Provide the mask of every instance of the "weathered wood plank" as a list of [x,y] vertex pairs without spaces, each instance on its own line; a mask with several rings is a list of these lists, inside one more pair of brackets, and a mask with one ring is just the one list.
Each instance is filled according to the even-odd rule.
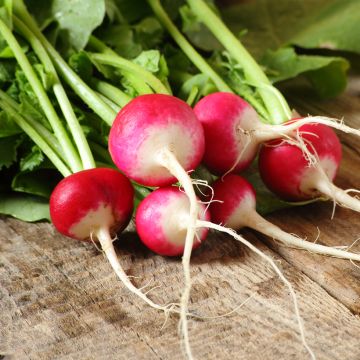
[[[105,258],[89,244],[75,242],[57,235],[50,224],[28,224],[12,219],[0,218],[1,263],[0,268],[1,293],[0,304],[0,350],[19,359],[182,359],[177,332],[177,317],[172,317],[161,331],[164,317],[129,294],[115,277]],[[220,314],[230,310],[251,295],[253,296],[234,316],[212,320],[190,322],[191,344],[198,359],[303,359],[307,357],[297,335],[297,327],[291,302],[287,290],[266,264],[235,241],[214,233],[200,250],[195,253],[192,262],[192,272],[194,283],[191,308],[202,314]],[[309,343],[320,359],[358,359],[360,355],[358,344],[360,337],[360,319],[302,273],[274,254],[248,232],[247,237],[252,239],[257,246],[276,259],[297,291]],[[181,263],[175,259],[167,259],[150,253],[140,245],[132,234],[128,234],[119,241],[118,254],[127,272],[140,278],[133,280],[140,286],[151,280],[162,286],[153,292],[153,299],[157,301],[177,301],[182,284]]]

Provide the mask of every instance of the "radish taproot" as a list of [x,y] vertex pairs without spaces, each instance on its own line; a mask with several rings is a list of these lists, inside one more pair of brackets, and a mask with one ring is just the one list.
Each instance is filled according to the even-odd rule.
[[218,224],[222,224],[235,230],[239,230],[244,227],[249,227],[274,239],[278,240],[284,244],[316,253],[326,255],[352,260],[360,261],[360,255],[310,242],[285,232],[259,215],[256,210],[256,195],[255,190],[251,184],[241,176],[230,174],[216,180],[212,185],[213,192],[212,197],[213,201],[210,204],[209,208],[211,215],[212,221]]
[[187,354],[191,357],[187,324],[187,311],[191,287],[190,266],[190,260],[195,234],[195,224],[199,210],[199,206],[191,179],[187,172],[196,168],[202,159],[204,153],[205,141],[202,126],[190,106],[183,101],[173,96],[162,94],[150,94],[139,96],[127,104],[118,114],[112,126],[109,136],[109,151],[116,166],[131,179],[143,185],[152,186],[165,186],[179,181],[190,201],[189,216],[187,227],[185,245],[182,260],[184,272],[184,289],[181,298],[180,321]]
[[329,127],[319,124],[306,124],[299,128],[304,145],[300,146],[279,139],[271,141],[263,145],[259,154],[259,169],[262,179],[268,188],[281,198],[290,201],[300,201],[307,200],[323,196],[334,201],[343,206],[360,212],[360,201],[355,198],[350,196],[347,192],[334,185],[333,181],[337,173],[340,163],[342,154],[340,141],[334,131]]
[[[190,220],[189,212],[190,204],[189,200],[185,193],[175,186],[156,189],[141,202],[136,213],[136,227],[139,235],[144,244],[154,251],[160,253],[174,254],[175,255],[182,253],[186,245],[186,237],[185,233],[188,228]],[[303,344],[313,359],[315,359],[314,354],[307,344],[295,292],[291,284],[285,277],[272,258],[265,254],[255,246],[231,229],[214,223],[210,222],[211,215],[205,206],[202,204],[195,223],[196,231],[198,235],[199,245],[206,235],[209,228],[226,233],[249,248],[270,264],[273,269],[287,287],[293,301],[296,317],[299,327],[300,336]],[[185,342],[188,358],[192,359],[190,344]]]
[[309,123],[319,123],[330,126],[349,133],[360,135],[360,131],[349,127],[342,123],[329,118],[321,117],[308,117],[300,119],[291,123],[286,123],[282,125],[272,125],[263,123],[259,116],[251,105],[240,97],[234,94],[225,92],[217,92],[206,96],[199,101],[194,107],[194,111],[204,128],[205,140],[205,150],[203,162],[213,173],[220,175],[230,172],[239,172],[247,168],[256,156],[261,143],[274,139],[281,138],[288,139],[289,137],[296,140],[297,136],[297,132],[302,125]]
[[95,241],[99,242],[114,271],[128,289],[153,307],[165,311],[169,310],[168,306],[157,305],[131,283],[119,262],[113,244],[113,236],[125,229],[129,222],[133,211],[134,191],[128,178],[116,170],[108,168],[95,168],[78,172],[68,176],[59,182],[51,194],[50,203],[50,214],[53,224],[60,233],[71,238],[84,241]]

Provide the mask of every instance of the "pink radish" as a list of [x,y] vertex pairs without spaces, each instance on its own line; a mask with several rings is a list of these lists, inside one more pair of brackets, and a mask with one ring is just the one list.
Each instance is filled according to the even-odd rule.
[[98,241],[115,272],[127,288],[156,309],[168,310],[167,306],[161,306],[153,302],[137,288],[132,284],[120,264],[113,246],[112,236],[122,231],[128,224],[132,216],[134,192],[130,181],[122,174],[115,170],[107,168],[95,168],[75,173],[63,179],[56,187],[52,193],[50,200],[50,213],[52,221],[57,230],[64,235],[78,240],[89,241]]
[[285,232],[259,215],[256,211],[256,197],[255,190],[249,182],[240,176],[230,174],[216,181],[212,184],[213,192],[213,201],[209,207],[212,219],[212,221],[218,224],[222,224],[235,230],[239,230],[243,227],[249,227],[272,238],[276,239],[285,244],[317,253],[347,259],[360,261],[360,255],[330,247],[317,244],[303,240],[297,237]]
[[341,145],[339,140],[333,130],[326,126],[319,124],[309,124],[300,126],[301,137],[304,142],[302,147],[279,140],[269,142],[262,147],[259,156],[259,166],[260,174],[267,187],[283,199],[293,201],[306,200],[322,196],[332,199],[341,205],[360,212],[360,201],[352,197],[332,183],[337,173],[341,158]]
[[[136,213],[136,226],[139,237],[146,246],[153,251],[161,255],[168,256],[178,256],[183,254],[186,234],[186,225],[189,221],[189,198],[175,186],[168,186],[157,190],[148,195],[140,204]],[[207,227],[196,231],[196,240],[193,245],[193,249],[197,248],[206,237],[208,231]],[[210,217],[209,212],[205,212],[205,207],[202,203],[199,207],[198,219],[209,221]]]
[[[137,210],[136,217],[136,225],[137,231],[142,241],[152,250],[161,254],[172,255],[176,255],[181,253],[186,245],[186,236],[185,234],[191,220],[189,214],[190,203],[188,197],[177,187],[167,187],[155,190],[144,199],[140,204]],[[201,205],[195,224],[196,231],[198,236],[199,242],[203,241],[207,233],[207,229],[211,228],[228,234],[246,246],[270,264],[274,270],[287,287],[294,303],[295,312],[299,327],[302,342],[314,359],[313,353],[306,342],[303,325],[300,316],[296,295],[290,282],[286,279],[273,259],[262,252],[249,242],[231,229],[213,223],[209,221],[209,212],[205,210],[204,205]],[[185,343],[188,357],[192,358],[190,347],[190,343]]]
[[194,108],[195,113],[204,127],[205,139],[205,152],[203,162],[213,173],[220,175],[230,172],[239,172],[247,168],[256,156],[259,146],[263,142],[273,139],[295,137],[297,129],[302,125],[309,123],[319,123],[328,125],[346,132],[360,135],[360,131],[349,127],[332,119],[323,117],[309,117],[300,119],[293,123],[282,125],[272,125],[262,123],[259,116],[250,104],[235,94],[223,92],[218,92],[206,96],[198,102]]
[[131,179],[143,185],[154,186],[164,186],[179,181],[188,197],[190,202],[189,214],[184,251],[182,259],[185,281],[184,289],[181,300],[180,319],[187,353],[191,356],[187,325],[187,310],[191,287],[190,268],[190,260],[195,234],[195,224],[199,210],[199,206],[191,180],[186,171],[196,169],[203,157],[205,142],[202,126],[190,106],[178,98],[169,95],[155,94],[150,94],[137,97],[127,104],[118,114],[111,129],[109,139],[109,150],[115,164]]

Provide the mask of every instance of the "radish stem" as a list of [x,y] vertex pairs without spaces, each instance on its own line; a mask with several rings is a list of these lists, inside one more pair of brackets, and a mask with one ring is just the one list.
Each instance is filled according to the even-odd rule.
[[168,31],[172,37],[176,42],[182,50],[201,72],[209,77],[220,91],[228,92],[232,92],[232,90],[212,68],[206,61],[194,48],[189,42],[181,33],[177,28],[165,11],[161,4],[160,0],[148,0],[148,2],[155,14],[162,24]]
[[72,171],[78,171],[82,169],[81,163],[77,153],[62,124],[56,113],[56,112],[41,83],[29,61],[20,46],[17,40],[5,23],[0,18],[0,32],[7,42],[29,82],[38,99],[41,106],[53,129],[56,136],[62,146],[67,160]]
[[121,107],[125,106],[131,99],[131,97],[123,91],[119,89],[119,88],[105,81],[99,80],[94,78],[91,83],[95,90],[97,91],[111,100],[116,104],[117,104]]
[[1,99],[0,102],[0,107],[6,111],[7,113],[11,115],[13,119],[16,123],[34,142],[44,153],[64,177],[69,176],[72,172],[63,161],[58,156],[53,149],[49,146],[47,142],[41,134],[30,124],[12,107],[7,103]]
[[123,58],[117,55],[110,54],[106,53],[103,54],[99,53],[89,53],[90,58],[96,62],[106,65],[113,66],[131,74],[136,74],[144,80],[152,89],[158,93],[163,94],[169,94],[168,90],[165,86],[159,79],[143,68],[139,65],[129,60]]
[[[22,115],[24,119],[42,138],[47,144],[62,160],[66,161],[63,151],[56,137],[46,127],[41,124],[37,122],[31,117],[25,113]],[[10,96],[0,89],[0,99],[4,101],[8,105],[14,109],[17,114],[21,112],[19,104],[10,97]]]
[[[240,42],[221,20],[203,0],[187,0],[187,2],[196,15],[223,45],[234,59],[241,65],[244,70],[245,78],[249,83],[258,85],[258,90],[266,107],[268,114],[268,120],[277,123],[282,123],[290,118],[286,115],[291,112],[285,100],[279,102],[279,96],[282,97],[280,93],[275,93],[266,87],[272,87],[272,85],[260,67]],[[287,108],[284,112],[284,103]]]
[[89,146],[86,138],[72,107],[69,99],[59,79],[56,71],[45,49],[41,43],[37,38],[25,24],[15,16],[13,16],[14,23],[24,37],[28,40],[37,56],[43,65],[46,71],[53,76],[53,83],[52,87],[59,105],[68,124],[71,133],[80,155],[84,169],[92,168],[96,166]]
[[29,28],[39,39],[52,59],[57,69],[66,82],[85,103],[109,125],[111,125],[116,115],[116,113],[75,73],[49,42],[40,30],[38,26],[26,8],[22,0],[13,0],[13,11]]

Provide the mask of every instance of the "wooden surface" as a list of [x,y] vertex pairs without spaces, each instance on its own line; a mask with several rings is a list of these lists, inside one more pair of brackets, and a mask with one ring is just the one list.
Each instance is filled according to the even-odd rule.
[[[183,359],[177,332],[177,316],[171,316],[163,328],[164,316],[150,308],[128,292],[116,278],[104,257],[90,244],[72,241],[57,234],[49,223],[29,224],[0,216],[0,359]],[[231,316],[208,320],[190,320],[191,346],[197,359],[308,359],[307,354],[301,344],[292,304],[288,291],[266,263],[231,239],[220,234],[212,233],[208,241],[194,253],[192,260],[193,287],[190,308],[201,316],[223,314],[247,299],[249,300]],[[360,359],[360,269],[349,262],[280,246],[248,230],[243,234],[266,253],[275,259],[296,290],[308,342],[318,359]],[[142,286],[151,281],[150,286],[160,285],[149,294],[157,302],[177,301],[182,287],[182,269],[179,259],[162,258],[147,251],[131,231],[121,236],[116,245],[118,255],[127,273],[133,276],[137,286]],[[331,245],[351,245],[360,235],[359,214],[337,207],[334,220],[331,219],[332,203],[322,203],[276,213],[268,218],[288,231],[314,240],[320,230],[320,243]],[[346,94],[335,100],[319,102],[308,91],[291,89],[287,91],[290,100],[300,112],[345,117],[346,123],[360,128],[360,85],[358,80],[353,79]],[[344,188],[360,188],[359,138],[341,135],[344,146],[344,158],[337,183]],[[360,244],[354,246],[353,251],[360,251]]]

